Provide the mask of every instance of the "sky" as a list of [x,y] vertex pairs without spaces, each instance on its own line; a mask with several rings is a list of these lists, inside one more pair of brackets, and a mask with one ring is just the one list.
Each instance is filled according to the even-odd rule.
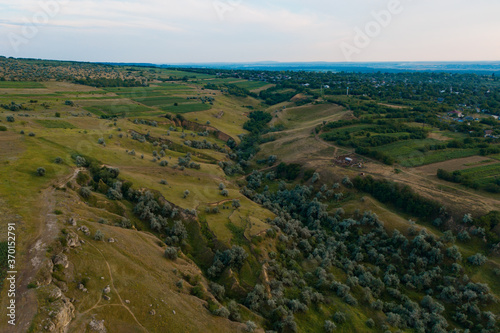
[[265,61],[298,62],[326,61],[331,62],[408,61],[500,61],[500,0],[308,0],[52,0],[0,0],[0,55],[15,57],[102,62],[135,62],[164,64],[222,62],[250,62]]

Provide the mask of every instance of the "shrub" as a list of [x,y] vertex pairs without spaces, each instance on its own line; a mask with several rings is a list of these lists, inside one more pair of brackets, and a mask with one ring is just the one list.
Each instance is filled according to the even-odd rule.
[[249,332],[254,332],[256,328],[257,330],[257,326],[252,320],[251,322],[250,320],[246,322],[246,331]]
[[189,196],[190,192],[189,190],[185,190],[183,194],[183,198],[187,198]]
[[225,294],[225,290],[224,286],[218,284],[214,282],[211,282],[210,285],[210,289],[212,293],[218,300],[222,300],[223,299]]
[[241,204],[239,199],[233,199],[232,202],[232,207],[236,209],[237,209],[242,206],[241,205]]
[[346,317],[345,313],[341,312],[342,311],[338,311],[334,314],[333,319],[333,320],[337,323],[341,324],[346,322]]
[[31,132],[28,134],[28,136],[33,137],[36,135],[35,133]]
[[227,197],[229,194],[229,192],[225,189],[224,189],[220,191],[220,194],[223,196]]
[[326,320],[324,324],[324,328],[325,332],[330,333],[334,332],[335,328],[336,330],[336,325],[332,321]]
[[6,118],[7,122],[15,122],[15,118],[12,116],[7,116]]
[[97,230],[94,236],[94,240],[99,241],[105,240],[104,239],[104,234],[99,230]]
[[178,256],[178,252],[176,248],[172,247],[168,247],[165,251],[164,255],[167,259],[172,260],[176,260]]
[[63,159],[60,157],[56,157],[54,161],[54,163],[58,164],[62,164],[63,163]]
[[45,168],[41,167],[37,168],[36,172],[38,176],[44,176],[46,172]]
[[370,328],[374,328],[375,327],[375,323],[373,319],[371,318],[369,318],[366,322],[366,326]]
[[160,162],[160,166],[164,167],[168,166],[168,161],[167,161],[164,160]]
[[88,187],[82,187],[79,192],[82,197],[86,199],[90,197],[92,192],[90,188]]
[[230,312],[226,307],[222,307],[218,309],[216,309],[213,313],[214,315],[219,316],[223,318],[229,318],[230,314]]
[[161,179],[163,180],[160,180],[160,184],[164,185],[168,185],[168,183],[165,179]]
[[481,254],[482,253],[478,253],[476,254],[471,256],[467,258],[468,262],[473,265],[478,266],[480,266],[487,262],[487,257]]
[[0,131],[7,131],[7,127],[3,126],[0,126]]

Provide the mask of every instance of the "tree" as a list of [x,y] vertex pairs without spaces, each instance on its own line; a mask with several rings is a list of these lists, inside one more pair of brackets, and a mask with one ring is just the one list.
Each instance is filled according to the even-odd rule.
[[463,218],[463,223],[466,224],[471,224],[473,221],[472,215],[470,214],[465,214]]
[[228,190],[224,189],[220,191],[220,194],[223,196],[227,197],[229,194]]
[[44,176],[46,172],[45,168],[41,167],[37,168],[36,172],[38,176]]
[[79,192],[82,197],[86,199],[90,197],[92,193],[91,189],[88,187],[82,187]]
[[336,327],[335,323],[331,322],[333,321],[326,320],[324,324],[324,329],[326,333],[331,333],[335,331]]
[[6,118],[7,122],[15,122],[15,118],[12,116],[7,116]]
[[480,266],[487,262],[487,257],[483,255],[480,253],[476,253],[476,254],[471,256],[467,258],[467,261],[471,264],[476,266]]
[[254,332],[256,328],[257,330],[257,326],[252,320],[251,322],[250,320],[246,322],[246,331],[249,332]]
[[320,178],[320,177],[319,173],[315,172],[313,175],[312,180],[311,179],[312,183],[316,183]]
[[104,238],[104,234],[99,230],[97,230],[94,236],[94,240],[98,241],[102,241]]
[[178,256],[178,252],[176,248],[172,247],[169,247],[165,250],[164,255],[167,259],[173,260],[176,260]]
[[241,204],[239,199],[233,199],[232,202],[232,207],[236,209],[237,209],[242,206],[241,205]]
[[54,163],[58,164],[62,164],[63,163],[63,159],[60,157],[56,157],[54,161]]
[[190,193],[190,191],[189,190],[185,190],[183,194],[183,197],[184,199],[188,197]]

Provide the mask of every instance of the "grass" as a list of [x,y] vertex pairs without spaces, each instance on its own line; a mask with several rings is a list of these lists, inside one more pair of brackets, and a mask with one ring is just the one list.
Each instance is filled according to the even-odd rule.
[[74,125],[68,122],[61,120],[40,120],[38,119],[34,121],[46,128],[57,128],[68,129],[72,129],[76,128]]
[[0,81],[0,89],[7,88],[27,89],[46,88],[43,84],[38,82],[24,81]]
[[180,104],[177,106],[171,105],[173,106],[165,106],[160,108],[164,111],[173,113],[178,114],[194,112],[206,111],[211,109],[211,105],[210,104],[202,103],[188,103],[184,104]]
[[133,100],[147,106],[169,105],[176,103],[182,104],[180,103],[186,103],[187,99],[185,98],[179,97],[175,97],[157,96],[159,97],[138,98]]
[[83,108],[90,112],[96,115],[100,116],[104,115],[111,116],[128,116],[130,117],[143,115],[155,110],[150,108],[143,105],[131,104],[121,104],[117,105],[102,105],[88,106]]

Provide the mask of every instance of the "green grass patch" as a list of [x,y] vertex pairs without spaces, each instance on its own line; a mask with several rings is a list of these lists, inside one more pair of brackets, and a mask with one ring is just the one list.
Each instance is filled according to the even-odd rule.
[[37,82],[17,81],[0,81],[0,88],[17,88],[22,89],[22,88],[26,89],[41,88],[47,88],[41,83]]
[[37,123],[47,128],[57,128],[68,129],[72,129],[76,128],[74,125],[68,122],[60,120],[35,120]]
[[175,103],[185,103],[188,101],[186,98],[178,97],[163,96],[161,97],[142,98],[132,99],[135,101],[145,105],[148,106],[168,105],[172,105]]
[[120,105],[98,105],[85,107],[86,110],[96,115],[100,116],[104,115],[109,116],[118,116],[127,117],[140,116],[148,113],[149,112],[153,111],[152,109],[143,105],[129,104],[122,104]]
[[171,106],[161,107],[162,110],[173,113],[183,113],[196,112],[209,110],[211,109],[211,105],[210,104],[196,103],[188,103],[184,104],[180,104],[177,106]]

